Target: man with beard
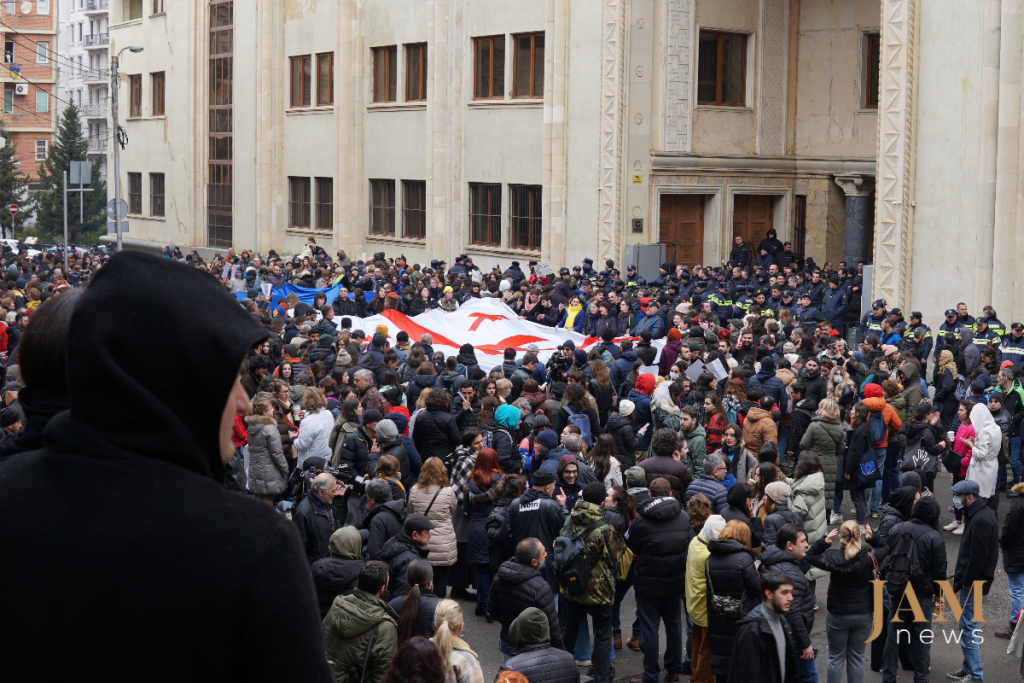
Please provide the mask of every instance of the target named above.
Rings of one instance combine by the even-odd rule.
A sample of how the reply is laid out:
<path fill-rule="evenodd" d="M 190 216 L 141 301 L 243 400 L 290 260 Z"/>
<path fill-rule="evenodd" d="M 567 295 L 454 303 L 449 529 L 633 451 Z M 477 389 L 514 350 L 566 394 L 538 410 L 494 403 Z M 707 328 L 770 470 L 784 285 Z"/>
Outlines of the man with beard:
<path fill-rule="evenodd" d="M 803 382 L 807 388 L 806 397 L 812 399 L 816 403 L 820 403 L 827 395 L 827 385 L 820 373 L 820 367 L 817 359 L 809 358 L 805 364 L 805 376 Z"/>

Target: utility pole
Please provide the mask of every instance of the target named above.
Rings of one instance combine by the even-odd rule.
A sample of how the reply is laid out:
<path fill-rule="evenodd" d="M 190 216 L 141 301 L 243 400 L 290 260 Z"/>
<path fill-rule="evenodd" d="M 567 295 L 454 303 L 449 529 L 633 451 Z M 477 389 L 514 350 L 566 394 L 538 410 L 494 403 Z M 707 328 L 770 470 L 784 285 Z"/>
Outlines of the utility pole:
<path fill-rule="evenodd" d="M 120 155 L 119 138 L 118 111 L 119 75 L 118 71 L 120 55 L 127 49 L 136 54 L 144 50 L 143 46 L 131 45 L 122 49 L 111 58 L 111 92 L 110 97 L 112 117 L 112 126 L 114 158 L 115 188 L 115 223 L 117 247 L 119 253 L 122 249 L 122 219 L 120 207 L 121 201 Z"/>
<path fill-rule="evenodd" d="M 64 240 L 64 257 L 65 275 L 67 274 L 68 264 L 68 224 L 67 201 L 67 172 L 66 169 L 63 173 L 63 205 L 64 209 L 63 214 Z"/>

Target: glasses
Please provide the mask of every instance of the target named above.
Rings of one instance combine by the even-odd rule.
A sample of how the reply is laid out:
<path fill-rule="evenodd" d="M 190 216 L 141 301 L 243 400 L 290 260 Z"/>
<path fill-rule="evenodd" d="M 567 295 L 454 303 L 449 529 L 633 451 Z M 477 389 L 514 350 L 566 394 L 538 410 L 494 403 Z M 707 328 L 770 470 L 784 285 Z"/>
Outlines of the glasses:
<path fill-rule="evenodd" d="M 567 470 L 563 470 L 563 475 L 574 475 L 574 476 L 578 474 L 578 470 L 571 470 L 565 469 Z"/>

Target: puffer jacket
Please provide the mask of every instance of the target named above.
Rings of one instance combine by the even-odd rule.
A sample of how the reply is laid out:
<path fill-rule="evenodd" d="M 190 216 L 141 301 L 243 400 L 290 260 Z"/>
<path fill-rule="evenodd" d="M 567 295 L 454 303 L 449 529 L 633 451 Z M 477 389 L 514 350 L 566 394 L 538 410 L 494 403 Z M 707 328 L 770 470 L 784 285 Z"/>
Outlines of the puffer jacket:
<path fill-rule="evenodd" d="M 880 567 L 891 549 L 873 535 L 852 558 L 846 558 L 843 549 L 830 547 L 825 538 L 821 538 L 808 549 L 807 560 L 813 567 L 822 569 L 830 574 L 827 607 L 829 613 L 840 614 L 866 614 L 872 611 L 874 602 L 872 581 L 876 565 Z"/>
<path fill-rule="evenodd" d="M 788 403 L 787 394 L 784 383 L 775 374 L 775 370 L 762 369 L 762 370 L 749 379 L 749 387 L 758 386 L 764 389 L 766 395 L 773 399 L 782 416 L 785 417 L 786 413 L 786 408 Z"/>
<path fill-rule="evenodd" d="M 458 512 L 456 497 L 453 488 L 432 486 L 424 488 L 417 485 L 410 490 L 408 504 L 410 513 L 423 514 L 436 525 L 431 534 L 427 547 L 429 552 L 428 559 L 432 566 L 449 566 L 455 563 L 457 556 L 455 532 L 451 517 Z"/>
<path fill-rule="evenodd" d="M 283 452 L 286 459 L 293 459 L 295 458 L 290 431 L 295 429 L 291 422 L 291 415 L 290 408 L 285 406 L 282 402 L 275 398 L 270 401 L 273 407 L 273 416 L 276 422 L 280 437 Z"/>
<path fill-rule="evenodd" d="M 617 392 L 629 373 L 631 372 L 633 364 L 639 359 L 634 349 L 629 350 L 621 353 L 620 357 L 614 363 L 610 371 L 610 378 L 613 386 Z"/>
<path fill-rule="evenodd" d="M 686 503 L 685 495 L 693 479 L 693 475 L 685 464 L 669 456 L 654 455 L 643 460 L 639 466 L 645 471 L 645 477 L 648 487 L 656 478 L 663 478 L 669 482 L 674 496 L 682 503 Z"/>
<path fill-rule="evenodd" d="M 554 638 L 560 636 L 539 608 L 528 608 L 513 621 L 509 627 L 509 641 L 518 651 L 517 655 L 508 659 L 501 669 L 520 672 L 530 683 L 578 683 L 580 674 L 572 654 L 553 644 Z"/>
<path fill-rule="evenodd" d="M 902 426 L 902 422 L 893 407 L 886 402 L 882 395 L 881 387 L 876 384 L 870 383 L 864 386 L 864 398 L 861 402 L 872 412 L 881 412 L 882 416 L 887 428 L 885 437 L 881 441 L 870 444 L 873 449 L 887 448 L 890 435 L 895 437 Z"/>
<path fill-rule="evenodd" d="M 564 598 L 583 605 L 610 606 L 614 602 L 616 575 L 618 571 L 620 557 L 626 546 L 624 541 L 610 524 L 604 523 L 583 539 L 590 561 L 590 580 L 585 589 L 575 594 L 571 594 L 563 590 L 562 594 Z M 582 533 L 590 524 L 605 519 L 604 507 L 578 499 L 571 513 L 571 527 L 577 533 Z M 562 527 L 561 536 L 568 532 L 568 525 Z"/>
<path fill-rule="evenodd" d="M 389 539 L 383 546 L 380 559 L 389 564 L 391 592 L 393 596 L 405 595 L 409 589 L 406 579 L 406 571 L 411 563 L 417 559 L 426 559 L 428 554 L 428 548 L 418 545 L 404 529 L 395 536 Z"/>
<path fill-rule="evenodd" d="M 639 596 L 653 598 L 678 596 L 682 593 L 683 584 L 678 578 L 685 573 L 688 548 L 691 534 L 689 518 L 676 497 L 649 498 L 641 503 L 628 533 L 627 545 L 635 556 L 633 567 L 635 575 L 634 588 Z"/>
<path fill-rule="evenodd" d="M 488 538 L 486 528 L 486 521 L 498 498 L 500 489 L 499 484 L 502 475 L 497 475 L 492 478 L 490 486 L 480 487 L 471 478 L 466 483 L 466 497 L 463 508 L 469 517 L 468 554 L 466 559 L 469 564 L 482 565 L 489 565 Z"/>
<path fill-rule="evenodd" d="M 276 422 L 273 417 L 266 416 L 250 415 L 245 418 L 248 433 L 249 455 L 248 490 L 255 494 L 281 494 L 285 489 L 289 472 Z"/>
<path fill-rule="evenodd" d="M 367 468 L 371 460 L 370 455 L 370 449 L 374 440 L 368 436 L 362 425 L 346 438 L 343 444 L 340 456 L 340 462 L 348 463 L 357 475 L 366 477 L 367 473 Z"/>
<path fill-rule="evenodd" d="M 522 468 L 523 462 L 510 432 L 499 424 L 494 423 L 480 426 L 480 428 L 484 436 L 485 444 L 490 438 L 490 447 L 496 451 L 499 457 L 499 466 L 506 473 L 518 473 Z"/>
<path fill-rule="evenodd" d="M 321 409 L 316 412 L 306 414 L 300 423 L 298 434 L 293 443 L 297 456 L 297 462 L 300 467 L 308 457 L 319 457 L 329 462 L 333 456 L 333 452 L 329 445 L 329 437 L 335 421 L 333 416 L 328 409 Z"/>
<path fill-rule="evenodd" d="M 924 396 L 919 380 L 919 373 L 917 364 L 913 362 L 905 362 L 900 368 L 900 372 L 903 376 L 904 380 L 903 384 L 904 388 L 901 393 L 906 401 L 905 415 L 913 415 Z M 901 418 L 905 417 L 901 414 Z"/>
<path fill-rule="evenodd" d="M 748 412 L 742 426 L 744 445 L 751 453 L 758 453 L 763 444 L 769 442 L 778 443 L 777 429 L 771 413 L 758 407 L 751 407 Z M 742 481 L 738 476 L 737 481 Z"/>
<path fill-rule="evenodd" d="M 500 495 L 484 523 L 488 542 L 488 554 L 491 577 L 496 576 L 501 564 L 514 556 L 514 548 L 508 540 L 508 514 L 510 503 Z"/>
<path fill-rule="evenodd" d="M 422 375 L 416 374 L 409 383 L 407 390 L 407 402 L 409 406 L 414 406 L 424 388 L 432 388 L 442 386 L 439 377 L 435 375 Z"/>
<path fill-rule="evenodd" d="M 413 441 L 420 456 L 424 462 L 431 457 L 436 457 L 443 462 L 451 462 L 449 457 L 459 445 L 460 434 L 453 417 L 449 411 L 439 407 L 431 407 L 417 415 L 413 432 Z"/>
<path fill-rule="evenodd" d="M 609 416 L 604 432 L 612 435 L 615 440 L 617 456 L 623 469 L 627 469 L 635 465 L 636 438 L 633 429 L 633 422 L 617 411 L 613 411 Z"/>
<path fill-rule="evenodd" d="M 802 651 L 811 645 L 810 633 L 813 631 L 815 595 L 799 564 L 789 554 L 774 546 L 774 539 L 770 545 L 766 542 L 760 556 L 761 564 L 760 572 L 780 571 L 793 581 L 793 599 L 789 612 L 785 613 L 785 617 L 791 629 L 797 650 Z"/>
<path fill-rule="evenodd" d="M 386 602 L 355 587 L 352 595 L 336 599 L 323 623 L 326 655 L 334 673 L 336 683 L 350 683 L 349 667 L 366 668 L 362 683 L 380 683 L 397 650 L 398 632 L 398 616 Z M 373 638 L 373 646 L 370 650 L 371 634 Z"/>
<path fill-rule="evenodd" d="M 716 675 L 727 675 L 739 618 L 734 619 L 720 614 L 713 608 L 713 596 L 734 598 L 743 602 L 742 612 L 746 613 L 759 604 L 760 582 L 752 551 L 735 539 L 720 540 L 716 539 L 708 542 L 709 555 L 705 569 L 708 578 L 707 601 L 708 627 L 710 639 L 710 656 L 712 673 Z"/>
<path fill-rule="evenodd" d="M 405 519 L 409 513 L 404 499 L 402 500 L 390 500 L 371 509 L 363 520 L 362 527 L 368 530 L 368 539 L 366 543 L 366 557 L 371 560 L 380 560 L 383 548 L 387 541 L 395 536 L 402 530 Z"/>
<path fill-rule="evenodd" d="M 488 613 L 501 624 L 499 639 L 511 643 L 509 629 L 512 623 L 525 610 L 532 607 L 542 610 L 547 617 L 553 646 L 561 649 L 563 645 L 560 627 L 552 591 L 550 586 L 540 571 L 532 566 L 519 564 L 513 558 L 501 564 L 491 583 L 488 607 Z"/>
<path fill-rule="evenodd" d="M 698 494 L 702 494 L 710 501 L 713 514 L 720 514 L 728 505 L 727 499 L 728 489 L 718 480 L 708 475 L 701 475 L 699 478 L 694 480 L 686 490 L 684 497 L 684 502 L 688 503 L 693 496 Z"/>
<path fill-rule="evenodd" d="M 343 527 L 332 534 L 329 544 L 329 556 L 319 560 L 312 565 L 311 572 L 320 607 L 321 619 L 326 617 L 335 598 L 342 595 L 350 595 L 357 586 L 358 575 L 364 564 L 360 536 L 355 527 Z"/>
<path fill-rule="evenodd" d="M 824 468 L 825 488 L 825 501 L 834 500 L 834 494 L 838 480 L 842 482 L 841 473 L 843 468 L 841 459 L 845 453 L 846 448 L 845 435 L 842 427 L 836 419 L 829 420 L 817 414 L 811 421 L 800 442 L 800 449 L 813 451 L 818 454 Z"/>
<path fill-rule="evenodd" d="M 791 485 L 791 493 L 788 504 L 789 508 L 800 517 L 809 543 L 813 543 L 826 535 L 828 531 L 826 519 L 826 500 L 824 494 L 825 479 L 822 472 L 814 472 L 795 481 Z"/>
<path fill-rule="evenodd" d="M 773 512 L 766 516 L 764 523 L 764 531 L 762 539 L 763 546 L 775 546 L 777 533 L 779 528 L 788 523 L 794 523 L 803 528 L 803 522 L 799 515 L 790 509 L 786 503 L 777 503 Z"/>

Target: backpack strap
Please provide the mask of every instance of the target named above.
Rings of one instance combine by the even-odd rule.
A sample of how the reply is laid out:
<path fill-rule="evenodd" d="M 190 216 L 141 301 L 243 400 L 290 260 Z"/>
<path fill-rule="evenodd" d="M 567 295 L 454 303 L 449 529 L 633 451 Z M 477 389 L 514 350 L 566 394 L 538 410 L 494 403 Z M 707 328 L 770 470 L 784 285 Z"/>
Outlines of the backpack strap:
<path fill-rule="evenodd" d="M 366 681 L 366 673 L 370 659 L 370 657 L 375 636 L 380 625 L 379 621 L 372 630 L 368 644 L 361 676 L 361 681 Z"/>

